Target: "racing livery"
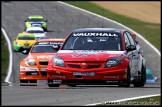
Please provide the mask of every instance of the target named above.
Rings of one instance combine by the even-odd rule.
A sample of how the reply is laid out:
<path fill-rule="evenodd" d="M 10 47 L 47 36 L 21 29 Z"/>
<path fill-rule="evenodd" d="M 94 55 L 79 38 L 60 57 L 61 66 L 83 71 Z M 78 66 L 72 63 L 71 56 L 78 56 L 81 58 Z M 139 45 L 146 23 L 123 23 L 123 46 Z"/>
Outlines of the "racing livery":
<path fill-rule="evenodd" d="M 46 68 L 48 64 L 48 60 L 55 55 L 59 48 L 63 43 L 64 39 L 41 39 L 43 40 L 38 40 L 32 47 L 27 57 L 22 60 L 21 59 L 20 66 L 20 83 L 37 83 L 37 80 L 43 80 L 47 79 L 47 77 Z"/>
<path fill-rule="evenodd" d="M 134 40 L 133 34 L 125 29 L 105 28 L 84 28 L 80 29 L 75 29 L 66 39 L 63 45 L 53 58 L 49 61 L 48 66 L 46 70 L 47 71 L 48 85 L 50 87 L 59 87 L 60 84 L 65 84 L 71 86 L 75 86 L 81 84 L 87 85 L 88 84 L 100 85 L 103 84 L 110 84 L 117 85 L 121 87 L 130 87 L 130 84 L 134 84 L 134 87 L 141 87 L 145 85 L 146 79 L 146 71 L 145 60 L 143 57 L 143 52 L 140 47 L 137 40 Z"/>
<path fill-rule="evenodd" d="M 35 26 L 36 25 L 40 25 L 40 27 L 41 27 L 45 30 L 43 31 L 47 31 L 47 20 L 44 20 L 44 17 L 40 15 L 30 15 L 32 16 L 28 16 L 28 17 L 25 21 L 25 31 L 27 27 L 28 28 L 34 25 Z"/>
<path fill-rule="evenodd" d="M 36 38 L 35 38 L 34 34 L 28 33 L 22 32 L 24 33 L 19 33 L 16 38 L 13 42 L 13 51 L 16 52 L 17 51 L 30 50 L 31 46 L 36 42 Z"/>
<path fill-rule="evenodd" d="M 47 39 L 46 32 L 44 32 L 44 31 L 41 27 L 37 27 L 34 26 L 30 27 L 26 29 L 26 33 L 33 33 L 37 41 L 38 40 L 43 39 Z"/>

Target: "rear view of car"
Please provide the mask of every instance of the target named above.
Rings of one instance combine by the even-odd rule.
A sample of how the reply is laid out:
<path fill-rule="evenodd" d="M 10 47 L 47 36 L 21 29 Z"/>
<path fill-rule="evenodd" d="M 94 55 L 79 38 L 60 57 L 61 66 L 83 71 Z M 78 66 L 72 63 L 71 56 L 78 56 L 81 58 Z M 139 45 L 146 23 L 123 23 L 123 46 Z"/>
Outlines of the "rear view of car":
<path fill-rule="evenodd" d="M 48 60 L 52 58 L 55 55 L 59 48 L 63 43 L 64 39 L 43 39 L 38 41 L 33 45 L 33 46 L 30 51 L 27 57 L 22 60 L 21 59 L 20 66 L 20 83 L 37 83 L 37 80 L 46 80 L 47 78 L 46 68 L 48 64 Z"/>
<path fill-rule="evenodd" d="M 19 33 L 15 40 L 13 42 L 13 51 L 16 52 L 16 51 L 20 52 L 24 50 L 30 50 L 31 46 L 36 42 L 36 38 L 35 38 L 34 34 L 26 33 Z"/>
<path fill-rule="evenodd" d="M 35 25 L 38 26 L 42 27 L 44 30 L 45 31 L 47 31 L 47 20 L 44 20 L 44 17 L 40 15 L 30 15 L 32 16 L 28 16 L 28 17 L 25 21 L 25 30 L 30 27 L 34 25 L 35 27 Z"/>

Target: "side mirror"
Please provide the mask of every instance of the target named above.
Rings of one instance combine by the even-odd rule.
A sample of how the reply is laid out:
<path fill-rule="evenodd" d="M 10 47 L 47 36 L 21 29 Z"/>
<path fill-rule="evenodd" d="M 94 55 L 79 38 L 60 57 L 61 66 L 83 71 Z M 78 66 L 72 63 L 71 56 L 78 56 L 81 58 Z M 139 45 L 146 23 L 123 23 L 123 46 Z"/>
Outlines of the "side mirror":
<path fill-rule="evenodd" d="M 135 39 L 136 39 L 136 35 L 133 33 L 130 35 Z"/>
<path fill-rule="evenodd" d="M 54 49 L 58 51 L 59 50 L 61 46 L 59 45 L 55 46 L 53 46 Z"/>
<path fill-rule="evenodd" d="M 128 52 L 131 51 L 136 50 L 136 46 L 132 45 L 130 45 L 126 47 L 126 51 Z"/>
<path fill-rule="evenodd" d="M 136 36 L 133 32 L 131 35 L 137 44 L 138 44 L 138 40 L 136 40 Z"/>
<path fill-rule="evenodd" d="M 136 40 L 135 41 L 138 45 L 138 40 Z"/>
<path fill-rule="evenodd" d="M 29 52 L 29 50 L 23 50 L 22 53 L 24 54 L 28 54 Z"/>

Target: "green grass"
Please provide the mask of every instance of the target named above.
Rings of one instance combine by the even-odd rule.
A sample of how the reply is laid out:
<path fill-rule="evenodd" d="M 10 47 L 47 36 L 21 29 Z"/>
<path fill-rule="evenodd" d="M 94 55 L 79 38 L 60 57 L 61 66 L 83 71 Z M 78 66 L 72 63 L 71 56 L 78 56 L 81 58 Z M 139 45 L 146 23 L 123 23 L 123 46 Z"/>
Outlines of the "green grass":
<path fill-rule="evenodd" d="M 3 83 L 7 73 L 9 62 L 9 54 L 6 40 L 5 39 L 4 35 L 1 34 L 1 83 Z"/>
<path fill-rule="evenodd" d="M 66 1 L 66 3 L 73 5 L 92 12 L 108 18 L 118 22 L 132 29 L 140 34 L 145 38 L 159 50 L 160 50 L 161 46 L 160 48 L 161 41 L 160 41 L 161 39 L 160 24 L 149 23 L 143 22 L 139 20 L 123 16 L 104 9 L 105 8 L 100 7 L 95 4 L 92 3 L 88 1 L 78 1 L 80 2 L 72 1 Z"/>
<path fill-rule="evenodd" d="M 95 106 L 160 106 L 161 104 L 161 99 L 160 101 L 161 97 L 162 96 L 157 96 L 153 97 L 142 98 L 135 100 L 131 100 L 119 102 L 106 102 L 106 104 L 101 104 Z"/>

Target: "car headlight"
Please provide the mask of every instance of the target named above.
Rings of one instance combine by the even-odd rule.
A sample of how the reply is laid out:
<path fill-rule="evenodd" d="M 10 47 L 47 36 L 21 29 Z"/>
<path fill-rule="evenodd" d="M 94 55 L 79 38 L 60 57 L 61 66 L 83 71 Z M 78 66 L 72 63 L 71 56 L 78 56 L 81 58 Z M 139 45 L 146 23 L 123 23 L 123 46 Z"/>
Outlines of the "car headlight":
<path fill-rule="evenodd" d="M 21 46 L 20 43 L 16 42 L 15 42 L 17 46 L 21 47 L 19 46 Z"/>
<path fill-rule="evenodd" d="M 55 57 L 52 59 L 53 64 L 56 66 L 65 67 L 65 63 L 64 63 L 63 59 L 57 56 L 53 56 Z"/>
<path fill-rule="evenodd" d="M 121 56 L 115 56 L 117 57 L 113 57 L 108 60 L 107 61 L 105 65 L 105 68 L 115 66 L 119 64 L 123 58 L 119 57 Z"/>
<path fill-rule="evenodd" d="M 31 66 L 35 66 L 36 64 L 35 60 L 27 60 L 26 62 L 25 60 L 26 65 Z"/>

